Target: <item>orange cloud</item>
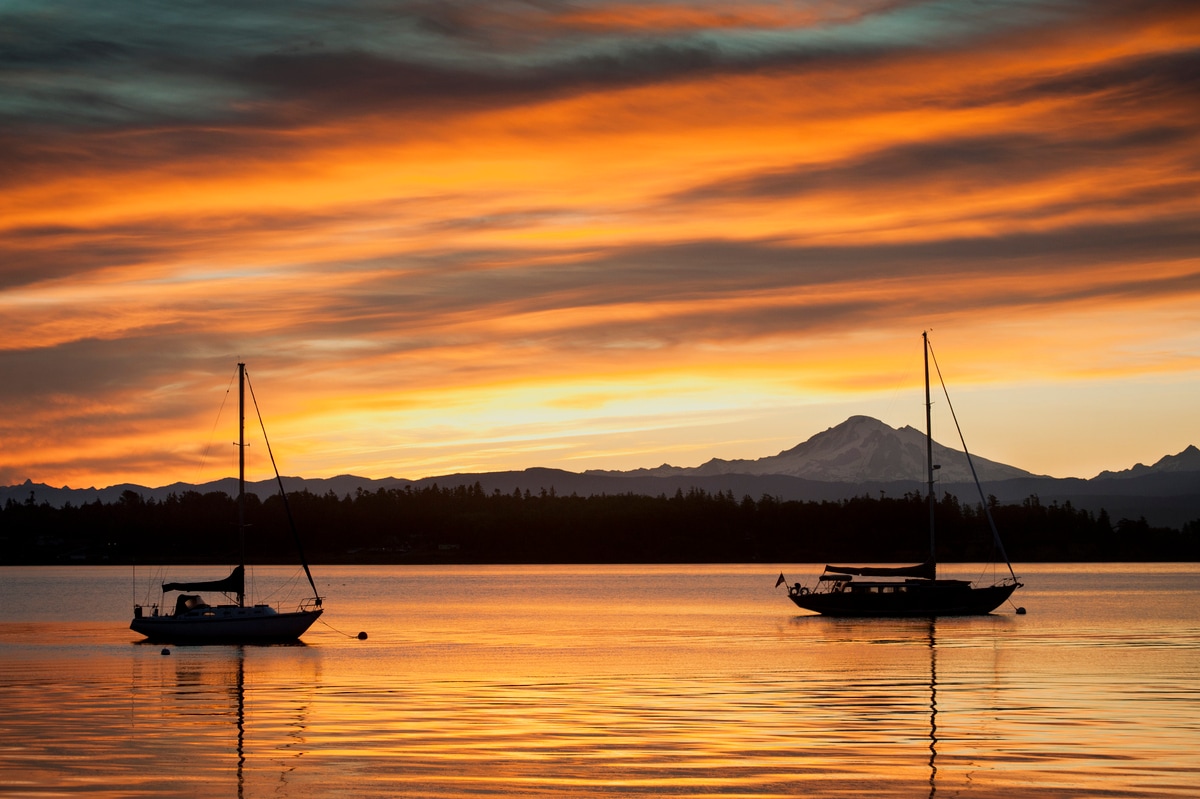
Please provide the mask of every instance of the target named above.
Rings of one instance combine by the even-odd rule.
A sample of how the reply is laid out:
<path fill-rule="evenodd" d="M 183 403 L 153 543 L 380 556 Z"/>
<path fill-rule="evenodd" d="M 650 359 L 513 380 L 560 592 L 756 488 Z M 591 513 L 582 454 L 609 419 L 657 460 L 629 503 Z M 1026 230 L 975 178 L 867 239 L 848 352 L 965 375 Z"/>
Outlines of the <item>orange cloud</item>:
<path fill-rule="evenodd" d="M 230 53 L 226 68 L 203 74 L 194 117 L 112 104 L 113 119 L 32 127 L 7 105 L 0 216 L 0 367 L 9 378 L 0 393 L 7 480 L 92 481 L 191 479 L 210 420 L 211 378 L 242 356 L 269 382 L 281 431 L 310 474 L 356 470 L 404 474 L 470 466 L 605 465 L 664 445 L 691 454 L 707 447 L 679 432 L 778 451 L 811 431 L 778 430 L 781 409 L 877 404 L 909 371 L 915 334 L 932 325 L 961 382 L 981 392 L 1029 379 L 1072 389 L 1116 379 L 1195 382 L 1198 299 L 1195 65 L 1199 12 L 1144 9 L 1070 17 L 1066 12 L 979 26 L 906 16 L 923 10 L 884 2 L 872 7 L 577 6 L 516 25 L 508 12 L 482 10 L 440 22 L 427 48 L 322 48 Z M 1181 411 L 1139 429 L 1143 440 L 1196 428 Z M 111 78 L 131 94 L 151 74 Z M 1046 443 L 1029 439 L 1030 469 Z"/>
<path fill-rule="evenodd" d="M 589 31 L 622 32 L 652 31 L 659 32 L 700 31 L 734 29 L 783 29 L 806 28 L 821 24 L 837 23 L 860 18 L 871 13 L 870 3 L 851 6 L 840 3 L 810 3 L 801 7 L 772 4 L 746 4 L 736 6 L 658 5 L 609 4 L 570 9 L 556 16 L 555 23 L 566 28 L 576 28 Z M 886 8 L 883 0 L 872 5 L 879 9 Z"/>

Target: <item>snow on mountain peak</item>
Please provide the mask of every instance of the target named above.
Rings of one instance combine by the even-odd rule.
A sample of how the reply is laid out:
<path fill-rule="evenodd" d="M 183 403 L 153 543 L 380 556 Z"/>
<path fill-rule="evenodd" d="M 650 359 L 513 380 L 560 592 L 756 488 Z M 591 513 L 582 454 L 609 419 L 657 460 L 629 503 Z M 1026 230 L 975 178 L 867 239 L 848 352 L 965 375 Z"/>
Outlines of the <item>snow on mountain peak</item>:
<path fill-rule="evenodd" d="M 658 476 L 689 474 L 703 476 L 730 474 L 765 475 L 784 475 L 829 482 L 859 482 L 926 481 L 926 441 L 924 433 L 909 425 L 898 430 L 870 416 L 856 415 L 777 455 L 754 460 L 730 460 L 714 459 L 696 468 L 669 467 L 648 471 Z M 965 454 L 934 442 L 934 462 L 940 466 L 936 478 L 941 482 L 972 482 L 971 472 Z M 993 481 L 1031 476 L 1029 472 L 972 455 L 981 480 Z"/>

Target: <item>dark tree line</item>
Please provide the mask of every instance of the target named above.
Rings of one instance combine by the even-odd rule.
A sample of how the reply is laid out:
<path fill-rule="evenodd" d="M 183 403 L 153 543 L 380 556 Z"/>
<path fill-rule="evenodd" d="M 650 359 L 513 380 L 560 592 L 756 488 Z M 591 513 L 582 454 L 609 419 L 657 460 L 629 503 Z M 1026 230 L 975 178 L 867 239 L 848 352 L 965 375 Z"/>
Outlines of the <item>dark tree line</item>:
<path fill-rule="evenodd" d="M 786 501 L 696 490 L 654 497 L 641 495 L 559 496 L 552 492 L 487 493 L 478 485 L 381 490 L 343 496 L 290 493 L 288 503 L 310 562 L 453 562 L 476 563 L 619 562 L 919 562 L 928 552 L 928 504 L 921 495 L 861 497 L 835 502 Z M 223 493 L 187 492 L 156 502 L 129 490 L 116 502 L 61 507 L 9 500 L 0 513 L 0 563 L 227 563 L 237 560 L 239 544 L 237 501 Z M 1111 521 L 1105 511 L 1096 514 L 1064 504 L 1042 504 L 1035 495 L 1019 505 L 1000 505 L 992 498 L 989 506 L 1012 561 L 1200 560 L 1200 519 L 1178 530 L 1150 526 L 1144 519 Z M 937 555 L 940 562 L 993 560 L 992 536 L 982 506 L 965 504 L 948 494 L 936 504 Z M 248 562 L 294 562 L 296 549 L 282 498 L 247 495 L 245 513 Z"/>

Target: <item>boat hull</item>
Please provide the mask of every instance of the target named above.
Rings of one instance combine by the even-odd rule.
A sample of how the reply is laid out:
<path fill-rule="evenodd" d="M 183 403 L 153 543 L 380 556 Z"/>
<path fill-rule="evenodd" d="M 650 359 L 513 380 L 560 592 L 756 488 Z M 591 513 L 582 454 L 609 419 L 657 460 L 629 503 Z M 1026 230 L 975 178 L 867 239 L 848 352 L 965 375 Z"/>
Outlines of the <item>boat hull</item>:
<path fill-rule="evenodd" d="M 824 615 L 850 617 L 910 617 L 984 615 L 992 612 L 1008 599 L 1019 585 L 1015 583 L 1005 583 L 983 587 L 975 587 L 960 581 L 935 581 L 927 584 L 908 583 L 903 592 L 882 593 L 862 589 L 868 586 L 856 585 L 854 590 L 806 593 L 790 593 L 789 597 L 798 607 Z"/>
<path fill-rule="evenodd" d="M 150 642 L 183 644 L 212 643 L 281 643 L 297 641 L 323 613 L 321 608 L 282 613 L 253 611 L 241 613 L 198 615 L 135 617 L 129 628 L 145 637 Z"/>

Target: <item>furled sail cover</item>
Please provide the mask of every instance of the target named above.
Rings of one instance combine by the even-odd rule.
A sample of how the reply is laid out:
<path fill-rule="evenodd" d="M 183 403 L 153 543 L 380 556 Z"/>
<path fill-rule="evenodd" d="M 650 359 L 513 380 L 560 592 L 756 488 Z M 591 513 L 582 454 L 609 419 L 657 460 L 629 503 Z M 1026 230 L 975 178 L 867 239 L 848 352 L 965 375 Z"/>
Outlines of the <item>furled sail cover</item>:
<path fill-rule="evenodd" d="M 825 571 L 834 573 L 864 576 L 895 577 L 908 577 L 932 580 L 936 578 L 936 565 L 932 560 L 919 565 L 898 567 L 853 567 L 826 565 Z"/>
<path fill-rule="evenodd" d="M 218 591 L 229 594 L 244 594 L 244 566 L 238 565 L 228 577 L 221 580 L 202 582 L 163 583 L 162 591 Z"/>

